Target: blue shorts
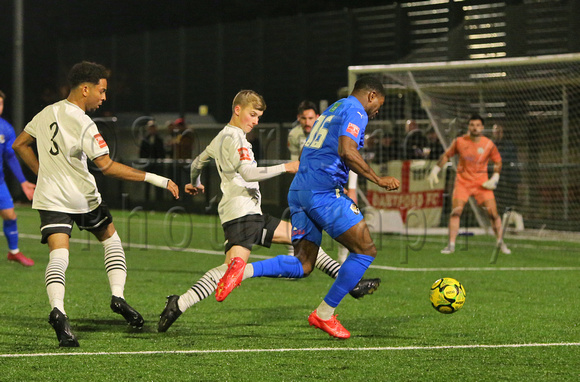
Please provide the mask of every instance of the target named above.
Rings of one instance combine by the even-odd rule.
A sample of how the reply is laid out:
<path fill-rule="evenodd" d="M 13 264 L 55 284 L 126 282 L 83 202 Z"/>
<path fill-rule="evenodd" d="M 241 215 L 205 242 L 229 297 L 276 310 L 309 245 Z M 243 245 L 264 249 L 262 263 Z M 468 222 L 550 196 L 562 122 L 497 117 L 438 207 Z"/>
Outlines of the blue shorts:
<path fill-rule="evenodd" d="M 325 191 L 293 191 L 291 190 L 288 195 L 288 200 L 290 209 L 292 225 L 292 241 L 301 239 L 305 239 L 314 243 L 320 246 L 322 238 L 322 230 L 326 231 L 332 238 L 336 238 L 361 221 L 363 217 L 357 205 L 347 196 L 341 190 Z"/>
<path fill-rule="evenodd" d="M 5 182 L 1 182 L 0 185 L 0 210 L 9 209 L 13 208 L 14 207 L 13 200 L 10 194 L 7 186 Z"/>

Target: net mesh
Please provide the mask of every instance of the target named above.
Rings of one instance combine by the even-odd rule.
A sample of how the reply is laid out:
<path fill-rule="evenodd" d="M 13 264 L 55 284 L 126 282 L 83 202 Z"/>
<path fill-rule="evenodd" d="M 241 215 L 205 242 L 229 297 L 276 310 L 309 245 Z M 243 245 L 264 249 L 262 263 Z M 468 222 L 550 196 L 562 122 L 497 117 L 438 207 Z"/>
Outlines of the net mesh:
<path fill-rule="evenodd" d="M 436 159 L 455 137 L 466 133 L 469 116 L 477 112 L 485 119 L 485 134 L 495 142 L 502 156 L 503 166 L 500 182 L 495 193 L 500 213 L 509 206 L 523 216 L 526 228 L 580 231 L 580 55 L 562 55 L 558 56 L 445 63 L 394 65 L 349 68 L 351 84 L 360 76 L 370 74 L 381 77 L 388 92 L 385 104 L 377 118 L 368 126 L 367 159 L 382 163 L 395 159 Z M 409 151 L 409 141 L 415 141 L 412 135 L 424 136 L 419 145 L 423 150 Z M 409 120 L 414 120 L 419 130 L 409 131 Z"/>

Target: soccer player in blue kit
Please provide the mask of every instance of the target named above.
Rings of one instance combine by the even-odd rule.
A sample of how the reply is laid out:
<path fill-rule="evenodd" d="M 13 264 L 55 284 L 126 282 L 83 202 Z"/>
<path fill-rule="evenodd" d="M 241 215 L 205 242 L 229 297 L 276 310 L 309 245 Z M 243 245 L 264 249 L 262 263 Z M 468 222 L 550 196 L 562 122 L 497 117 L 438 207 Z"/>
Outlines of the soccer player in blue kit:
<path fill-rule="evenodd" d="M 3 220 L 3 230 L 8 243 L 9 251 L 7 257 L 9 261 L 17 262 L 25 266 L 30 266 L 34 265 L 34 261 L 23 254 L 18 248 L 19 236 L 17 225 L 17 216 L 14 209 L 13 199 L 10 194 L 4 178 L 3 164 L 6 163 L 21 185 L 22 189 L 28 200 L 32 200 L 35 185 L 27 181 L 24 175 L 19 162 L 12 147 L 15 139 L 15 133 L 13 128 L 10 123 L 1 117 L 4 107 L 5 94 L 0 90 L 0 215 Z"/>
<path fill-rule="evenodd" d="M 307 317 L 310 324 L 337 338 L 349 338 L 350 334 L 335 317 L 334 311 L 344 297 L 360 280 L 376 256 L 377 251 L 361 212 L 355 203 L 345 195 L 343 188 L 347 181 L 349 169 L 387 190 L 397 190 L 400 182 L 391 176 L 379 177 L 364 160 L 358 151 L 364 144 L 365 129 L 369 119 L 375 117 L 385 100 L 385 90 L 379 79 L 370 76 L 359 78 L 350 96 L 334 103 L 320 116 L 313 127 L 300 158 L 300 167 L 290 187 L 288 197 L 292 222 L 292 239 L 296 256 L 280 255 L 273 258 L 249 264 L 253 269 L 253 277 L 282 277 L 299 278 L 308 276 L 313 269 L 321 242 L 323 230 L 349 250 L 349 256 L 342 266 L 335 281 L 319 306 Z M 218 289 L 225 296 L 241 283 L 245 265 L 233 258 L 228 269 L 218 284 Z"/>

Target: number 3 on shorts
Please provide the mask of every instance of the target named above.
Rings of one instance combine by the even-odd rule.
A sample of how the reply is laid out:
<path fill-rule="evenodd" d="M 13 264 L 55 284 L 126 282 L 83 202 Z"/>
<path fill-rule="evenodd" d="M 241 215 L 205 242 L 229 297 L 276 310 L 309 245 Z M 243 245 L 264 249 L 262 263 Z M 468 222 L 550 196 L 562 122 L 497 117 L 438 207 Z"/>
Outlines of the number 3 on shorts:
<path fill-rule="evenodd" d="M 314 125 L 312 131 L 309 136 L 308 140 L 306 141 L 305 146 L 314 149 L 319 149 L 322 145 L 327 135 L 328 129 L 324 127 L 332 120 L 334 116 L 324 116 L 318 119 Z"/>

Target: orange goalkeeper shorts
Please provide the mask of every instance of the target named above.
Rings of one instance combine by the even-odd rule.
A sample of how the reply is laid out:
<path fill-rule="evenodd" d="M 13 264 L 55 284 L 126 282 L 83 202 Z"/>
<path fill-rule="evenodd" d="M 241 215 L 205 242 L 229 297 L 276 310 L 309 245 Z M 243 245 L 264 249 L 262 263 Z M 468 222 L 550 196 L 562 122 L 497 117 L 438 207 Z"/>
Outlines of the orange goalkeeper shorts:
<path fill-rule="evenodd" d="M 455 184 L 452 198 L 467 202 L 470 196 L 474 196 L 474 197 L 478 204 L 482 204 L 488 200 L 494 199 L 494 195 L 493 191 L 485 188 L 480 184 L 476 184 L 465 182 L 460 181 L 456 181 Z"/>

